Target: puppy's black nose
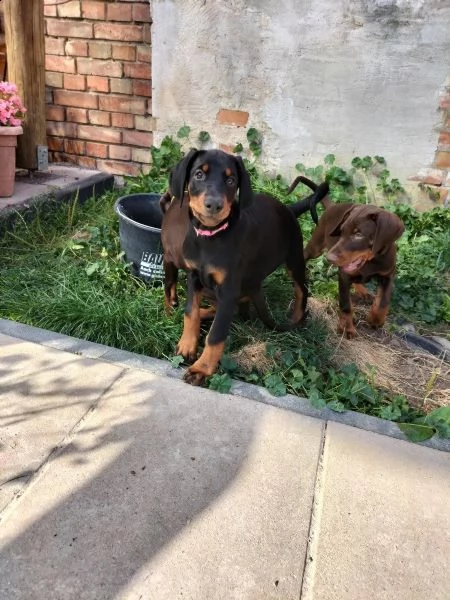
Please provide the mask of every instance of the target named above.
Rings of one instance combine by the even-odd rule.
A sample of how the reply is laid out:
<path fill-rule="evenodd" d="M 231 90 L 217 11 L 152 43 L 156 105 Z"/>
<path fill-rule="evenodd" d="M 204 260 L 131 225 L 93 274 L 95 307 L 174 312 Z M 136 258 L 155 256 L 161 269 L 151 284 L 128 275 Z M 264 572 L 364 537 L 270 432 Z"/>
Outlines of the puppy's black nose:
<path fill-rule="evenodd" d="M 218 213 L 219 212 L 223 209 L 224 203 L 223 199 L 220 197 L 208 196 L 205 201 L 204 204 L 205 208 L 212 214 Z"/>

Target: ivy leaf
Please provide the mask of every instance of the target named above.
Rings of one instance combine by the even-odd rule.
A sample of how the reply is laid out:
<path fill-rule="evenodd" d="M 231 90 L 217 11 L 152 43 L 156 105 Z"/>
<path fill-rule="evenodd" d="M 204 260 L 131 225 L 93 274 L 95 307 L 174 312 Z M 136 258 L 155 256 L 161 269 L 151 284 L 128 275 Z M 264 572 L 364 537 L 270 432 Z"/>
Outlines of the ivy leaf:
<path fill-rule="evenodd" d="M 394 421 L 398 420 L 401 416 L 402 412 L 400 408 L 396 405 L 390 404 L 390 405 L 382 407 L 379 413 L 380 418 L 385 419 L 390 421 Z"/>
<path fill-rule="evenodd" d="M 198 135 L 198 139 L 201 143 L 205 143 L 211 140 L 211 136 L 210 135 L 207 131 L 201 131 Z"/>
<path fill-rule="evenodd" d="M 346 411 L 346 409 L 343 403 L 337 400 L 333 400 L 326 405 L 327 407 L 336 412 L 341 413 Z"/>
<path fill-rule="evenodd" d="M 231 390 L 232 380 L 227 373 L 219 374 L 216 373 L 208 379 L 208 388 L 221 393 L 227 393 Z"/>
<path fill-rule="evenodd" d="M 174 368 L 177 368 L 183 363 L 184 359 L 182 355 L 177 355 L 175 356 L 174 356 L 169 359 L 171 364 Z"/>
<path fill-rule="evenodd" d="M 329 154 L 325 156 L 324 160 L 325 164 L 332 165 L 333 165 L 336 159 L 335 155 L 331 154 Z"/>
<path fill-rule="evenodd" d="M 433 436 L 436 430 L 432 427 L 411 423 L 399 423 L 398 425 L 400 429 L 407 437 L 410 441 L 417 442 L 425 441 Z"/>
<path fill-rule="evenodd" d="M 264 378 L 264 385 L 272 395 L 277 396 L 284 396 L 287 392 L 286 387 L 280 376 L 277 374 L 270 374 Z"/>
<path fill-rule="evenodd" d="M 93 262 L 95 263 L 90 263 L 87 267 L 86 265 L 85 271 L 88 276 L 90 276 L 100 269 L 100 263 L 98 262 Z"/>
<path fill-rule="evenodd" d="M 177 135 L 178 138 L 186 138 L 189 136 L 191 129 L 189 126 L 185 125 L 178 130 Z"/>
<path fill-rule="evenodd" d="M 225 354 L 224 354 L 220 360 L 220 363 L 222 367 L 225 371 L 232 371 L 232 372 L 236 370 L 238 366 L 235 360 L 229 356 Z"/>
<path fill-rule="evenodd" d="M 320 396 L 319 392 L 316 388 L 312 388 L 309 393 L 309 399 L 313 407 L 319 410 L 321 410 L 327 406 L 326 401 Z"/>
<path fill-rule="evenodd" d="M 238 143 L 233 149 L 233 153 L 241 153 L 243 150 L 244 149 L 242 144 L 240 143 Z"/>

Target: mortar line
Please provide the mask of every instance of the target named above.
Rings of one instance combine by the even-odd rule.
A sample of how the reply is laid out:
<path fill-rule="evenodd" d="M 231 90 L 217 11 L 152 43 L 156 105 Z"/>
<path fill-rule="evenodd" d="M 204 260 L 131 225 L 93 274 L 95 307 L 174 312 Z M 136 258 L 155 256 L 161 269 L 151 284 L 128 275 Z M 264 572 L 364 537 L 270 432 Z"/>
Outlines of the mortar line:
<path fill-rule="evenodd" d="M 324 424 L 316 473 L 313 497 L 305 557 L 302 576 L 302 583 L 300 593 L 299 600 L 313 600 L 313 589 L 316 570 L 317 554 L 321 525 L 321 520 L 323 509 L 325 474 L 328 452 L 329 443 L 327 433 L 328 423 L 327 420 Z"/>
<path fill-rule="evenodd" d="M 12 513 L 22 497 L 47 471 L 51 462 L 64 451 L 81 429 L 85 422 L 97 409 L 103 398 L 109 393 L 113 386 L 123 378 L 129 369 L 123 368 L 120 372 L 89 407 L 86 411 L 67 433 L 59 443 L 51 449 L 44 461 L 33 471 L 29 479 L 21 490 L 8 502 L 4 508 L 0 510 L 0 525 L 5 522 L 11 513 Z"/>

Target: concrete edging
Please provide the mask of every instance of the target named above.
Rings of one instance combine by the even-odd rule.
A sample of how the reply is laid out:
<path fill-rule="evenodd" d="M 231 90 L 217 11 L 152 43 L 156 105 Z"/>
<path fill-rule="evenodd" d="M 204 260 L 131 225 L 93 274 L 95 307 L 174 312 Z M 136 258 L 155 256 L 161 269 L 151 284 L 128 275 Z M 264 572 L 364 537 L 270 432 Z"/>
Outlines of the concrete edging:
<path fill-rule="evenodd" d="M 23 340 L 71 353 L 87 358 L 96 359 L 126 367 L 142 369 L 158 375 L 181 380 L 183 371 L 175 368 L 167 361 L 146 356 L 80 339 L 5 319 L 0 319 L 0 333 Z M 289 394 L 279 397 L 272 396 L 265 388 L 244 382 L 234 380 L 229 394 L 243 397 L 266 404 L 323 420 L 336 422 L 405 441 L 409 441 L 394 422 L 352 411 L 338 413 L 328 409 L 319 410 L 314 408 L 308 399 Z M 435 436 L 419 445 L 421 445 L 450 453 L 450 440 L 445 439 Z"/>

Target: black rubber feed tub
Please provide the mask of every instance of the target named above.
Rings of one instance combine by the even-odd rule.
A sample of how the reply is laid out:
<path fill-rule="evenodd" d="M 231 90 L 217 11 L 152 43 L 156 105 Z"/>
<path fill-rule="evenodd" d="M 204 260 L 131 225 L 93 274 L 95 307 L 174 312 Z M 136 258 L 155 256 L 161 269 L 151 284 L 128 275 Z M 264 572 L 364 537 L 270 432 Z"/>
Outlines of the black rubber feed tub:
<path fill-rule="evenodd" d="M 121 247 L 125 254 L 126 261 L 132 263 L 133 273 L 148 283 L 160 283 L 164 282 L 163 253 L 161 241 L 161 227 L 163 214 L 160 208 L 160 195 L 152 193 L 142 193 L 123 196 L 116 201 L 115 210 L 119 218 L 119 231 Z"/>

